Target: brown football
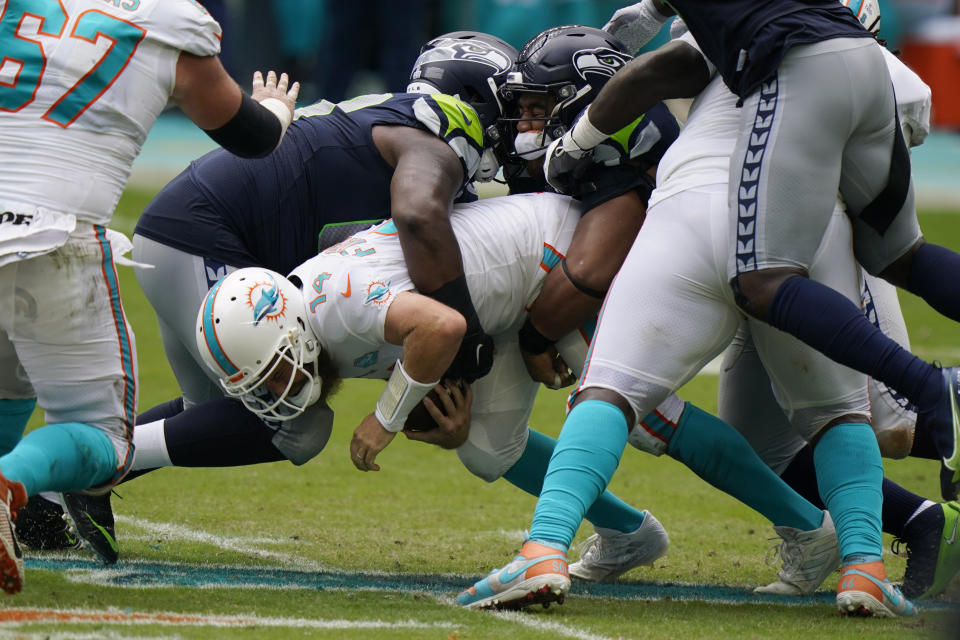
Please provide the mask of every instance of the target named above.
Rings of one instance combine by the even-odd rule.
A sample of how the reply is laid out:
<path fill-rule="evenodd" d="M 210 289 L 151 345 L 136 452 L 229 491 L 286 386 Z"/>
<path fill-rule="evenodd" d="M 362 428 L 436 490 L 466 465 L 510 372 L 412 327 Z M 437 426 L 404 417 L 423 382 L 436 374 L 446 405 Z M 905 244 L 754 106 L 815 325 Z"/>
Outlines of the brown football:
<path fill-rule="evenodd" d="M 413 408 L 404 424 L 404 428 L 413 431 L 426 431 L 438 428 L 439 426 L 429 412 L 422 401 Z M 431 389 L 427 395 L 442 412 L 444 406 L 435 390 Z"/>

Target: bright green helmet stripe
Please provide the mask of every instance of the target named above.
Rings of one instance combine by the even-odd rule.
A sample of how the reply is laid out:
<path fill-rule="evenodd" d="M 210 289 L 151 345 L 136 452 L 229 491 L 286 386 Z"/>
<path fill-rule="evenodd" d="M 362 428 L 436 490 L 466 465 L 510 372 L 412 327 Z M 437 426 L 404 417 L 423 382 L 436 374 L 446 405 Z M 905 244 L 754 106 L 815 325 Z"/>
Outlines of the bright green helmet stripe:
<path fill-rule="evenodd" d="M 445 139 L 454 129 L 460 129 L 474 141 L 479 148 L 483 146 L 483 134 L 479 119 L 472 107 L 457 98 L 444 94 L 430 94 L 428 97 L 434 100 L 446 116 L 448 121 L 448 128 L 444 135 Z"/>

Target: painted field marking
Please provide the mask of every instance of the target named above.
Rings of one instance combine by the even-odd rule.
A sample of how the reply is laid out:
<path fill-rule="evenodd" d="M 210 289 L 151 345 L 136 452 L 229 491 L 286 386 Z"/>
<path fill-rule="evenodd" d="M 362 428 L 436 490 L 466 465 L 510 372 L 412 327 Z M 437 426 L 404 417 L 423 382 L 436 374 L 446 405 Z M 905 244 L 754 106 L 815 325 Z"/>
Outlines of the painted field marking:
<path fill-rule="evenodd" d="M 50 623 L 71 624 L 154 625 L 204 627 L 246 627 L 251 626 L 320 629 L 374 629 L 395 628 L 418 629 L 441 629 L 460 628 L 460 624 L 445 622 L 419 622 L 412 620 L 389 621 L 379 620 L 316 619 L 302 618 L 264 617 L 253 615 L 234 616 L 209 614 L 185 614 L 173 612 L 144 612 L 113 610 L 53 609 L 30 608 L 0 609 L 0 627 Z"/>
<path fill-rule="evenodd" d="M 451 574 L 392 573 L 373 571 L 313 570 L 232 565 L 198 565 L 160 562 L 126 561 L 107 567 L 93 560 L 46 557 L 27 557 L 26 562 L 27 569 L 41 569 L 60 572 L 73 582 L 134 588 L 194 587 L 199 588 L 251 588 L 382 591 L 444 595 L 455 593 L 482 577 Z M 667 600 L 697 601 L 722 604 L 771 604 L 787 606 L 834 605 L 835 594 L 830 591 L 822 591 L 809 596 L 794 596 L 767 594 L 754 594 L 750 588 L 715 585 L 647 582 L 624 582 L 609 584 L 574 583 L 569 596 L 648 601 Z M 960 603 L 939 600 L 920 603 L 921 610 L 947 610 L 960 611 Z"/>

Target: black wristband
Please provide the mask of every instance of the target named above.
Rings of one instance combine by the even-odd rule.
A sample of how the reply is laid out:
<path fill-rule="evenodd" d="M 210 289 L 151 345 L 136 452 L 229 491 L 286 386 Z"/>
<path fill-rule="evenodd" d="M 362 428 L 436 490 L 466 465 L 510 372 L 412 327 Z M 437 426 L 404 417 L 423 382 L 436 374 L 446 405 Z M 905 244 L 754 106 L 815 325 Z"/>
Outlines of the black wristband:
<path fill-rule="evenodd" d="M 475 308 L 472 301 L 464 274 L 457 278 L 446 283 L 439 288 L 431 292 L 422 292 L 427 296 L 432 298 L 460 312 L 466 320 L 466 335 L 483 331 Z"/>
<path fill-rule="evenodd" d="M 528 353 L 536 355 L 543 353 L 555 343 L 539 332 L 532 324 L 529 315 L 519 332 L 519 345 L 522 350 Z"/>
<path fill-rule="evenodd" d="M 241 104 L 237 113 L 222 127 L 212 130 L 204 130 L 208 136 L 228 151 L 238 156 L 246 158 L 264 157 L 273 151 L 280 142 L 283 132 L 283 126 L 275 114 L 244 93 Z"/>

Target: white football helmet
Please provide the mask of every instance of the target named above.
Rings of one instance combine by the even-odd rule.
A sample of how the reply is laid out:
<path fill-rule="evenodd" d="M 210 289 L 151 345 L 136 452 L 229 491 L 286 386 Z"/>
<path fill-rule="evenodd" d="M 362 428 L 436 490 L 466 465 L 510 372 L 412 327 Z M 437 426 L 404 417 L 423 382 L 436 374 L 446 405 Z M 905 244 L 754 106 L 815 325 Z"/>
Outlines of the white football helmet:
<path fill-rule="evenodd" d="M 879 34 L 881 15 L 880 8 L 877 0 L 840 0 L 841 4 L 849 8 L 866 29 L 875 35 Z"/>
<path fill-rule="evenodd" d="M 205 363 L 218 377 L 228 395 L 240 398 L 249 410 L 267 419 L 283 421 L 294 418 L 319 399 L 322 382 L 317 374 L 317 360 L 321 352 L 320 344 L 309 324 L 302 292 L 295 284 L 278 273 L 264 268 L 242 268 L 222 278 L 206 295 L 197 318 L 197 346 Z M 283 392 L 278 395 L 269 391 L 264 383 L 272 378 L 278 369 L 283 370 L 283 363 L 290 364 Z M 302 379 L 303 383 L 299 391 L 292 393 Z"/>

